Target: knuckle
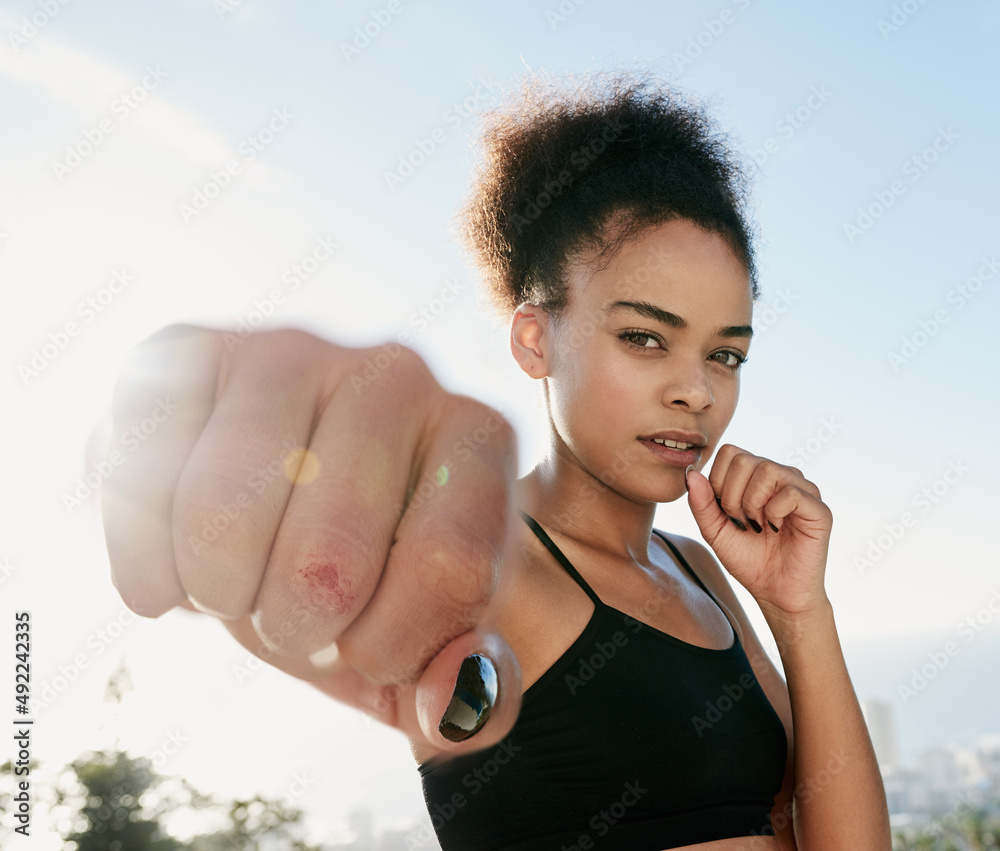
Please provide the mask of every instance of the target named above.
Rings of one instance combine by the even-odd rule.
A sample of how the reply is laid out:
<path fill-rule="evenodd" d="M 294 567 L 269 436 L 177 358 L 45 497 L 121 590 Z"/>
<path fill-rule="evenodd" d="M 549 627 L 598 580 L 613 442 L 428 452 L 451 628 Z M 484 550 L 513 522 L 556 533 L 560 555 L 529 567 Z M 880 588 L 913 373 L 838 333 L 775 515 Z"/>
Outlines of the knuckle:
<path fill-rule="evenodd" d="M 348 534 L 305 545 L 298 551 L 282 574 L 288 576 L 287 588 L 293 608 L 308 616 L 328 622 L 335 620 L 352 621 L 364 606 L 369 596 L 368 577 L 372 585 L 377 583 L 381 571 L 376 569 L 376 557 L 372 549 Z"/>
<path fill-rule="evenodd" d="M 431 372 L 428 366 L 421 356 L 414 349 L 400 345 L 400 350 L 396 361 L 398 369 L 408 374 L 412 374 L 422 376 L 430 376 Z"/>
<path fill-rule="evenodd" d="M 150 618 L 158 618 L 183 602 L 186 597 L 184 593 L 171 584 L 167 584 L 151 582 L 148 576 L 140 576 L 134 573 L 122 574 L 113 572 L 111 579 L 123 602 L 128 609 L 138 615 Z"/>
<path fill-rule="evenodd" d="M 305 612 L 293 606 L 283 606 L 279 608 L 272 606 L 262 606 L 251 612 L 252 623 L 264 646 L 270 650 L 291 656 L 307 654 L 310 650 L 302 641 L 309 631 L 312 621 Z"/>
<path fill-rule="evenodd" d="M 259 359 L 268 370 L 282 375 L 289 374 L 298 377 L 308 370 L 315 369 L 320 360 L 317 356 L 329 344 L 309 332 L 294 328 L 280 328 L 256 332 L 248 336 L 244 344 L 235 350 L 234 357 L 245 357 L 256 363 Z"/>
<path fill-rule="evenodd" d="M 414 548 L 412 556 L 412 568 L 419 586 L 434 597 L 445 609 L 465 613 L 472 618 L 484 608 L 491 598 L 494 586 L 495 571 L 494 566 L 488 563 L 476 541 L 460 534 L 446 537 L 424 537 L 419 546 Z"/>
<path fill-rule="evenodd" d="M 214 475 L 182 475 L 176 487 L 173 500 L 173 518 L 176 531 L 183 540 L 191 544 L 195 557 L 205 549 L 217 550 L 223 548 L 235 558 L 256 556 L 256 546 L 251 536 L 243 534 L 249 525 L 247 499 L 236 483 Z"/>
<path fill-rule="evenodd" d="M 486 438 L 502 449 L 509 449 L 516 445 L 516 433 L 512 424 L 496 409 L 474 398 L 461 394 L 450 394 L 450 409 L 455 421 L 465 424 L 470 431 L 478 434 L 485 432 Z"/>
<path fill-rule="evenodd" d="M 734 456 L 731 461 L 731 465 L 737 468 L 744 469 L 757 466 L 762 461 L 758 457 L 740 449 Z"/>

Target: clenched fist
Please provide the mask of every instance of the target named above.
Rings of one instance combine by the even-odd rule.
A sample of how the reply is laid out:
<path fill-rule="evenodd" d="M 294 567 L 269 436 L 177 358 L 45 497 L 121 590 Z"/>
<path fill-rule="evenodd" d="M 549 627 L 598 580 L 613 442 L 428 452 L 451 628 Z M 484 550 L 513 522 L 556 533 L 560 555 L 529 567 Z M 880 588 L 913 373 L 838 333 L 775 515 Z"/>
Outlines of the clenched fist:
<path fill-rule="evenodd" d="M 426 753 L 475 750 L 499 741 L 515 722 L 520 703 L 520 671 L 511 650 L 491 627 L 514 509 L 515 441 L 512 428 L 496 411 L 470 398 L 444 391 L 416 353 L 398 346 L 352 350 L 295 330 L 266 331 L 241 339 L 210 329 L 171 325 L 133 349 L 122 370 L 113 398 L 115 449 L 121 449 L 129 428 L 166 400 L 169 414 L 105 485 L 101 500 L 113 581 L 126 603 L 138 613 L 155 617 L 178 605 L 215 615 L 243 645 L 285 671 L 405 732 Z"/>

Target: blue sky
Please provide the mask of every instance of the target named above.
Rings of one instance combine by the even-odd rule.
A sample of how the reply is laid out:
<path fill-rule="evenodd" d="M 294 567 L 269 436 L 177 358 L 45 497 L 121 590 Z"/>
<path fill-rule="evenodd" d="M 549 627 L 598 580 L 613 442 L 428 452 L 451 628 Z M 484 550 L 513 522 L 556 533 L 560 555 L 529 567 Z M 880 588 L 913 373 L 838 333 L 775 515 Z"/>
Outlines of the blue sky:
<path fill-rule="evenodd" d="M 540 451 L 536 389 L 509 358 L 506 327 L 491 318 L 476 294 L 475 276 L 448 230 L 469 181 L 475 120 L 454 105 L 489 108 L 527 72 L 584 73 L 636 66 L 653 70 L 707 101 L 719 122 L 759 164 L 753 198 L 762 240 L 756 334 L 728 441 L 784 462 L 794 454 L 835 512 L 828 583 L 860 695 L 892 701 L 907 752 L 931 741 L 926 731 L 946 709 L 960 726 L 982 732 L 979 707 L 949 705 L 948 694 L 996 658 L 998 625 L 989 618 L 967 643 L 958 627 L 985 610 L 999 585 L 991 500 L 998 471 L 995 325 L 1000 296 L 996 91 L 1000 7 L 990 2 L 839 3 L 661 2 L 279 4 L 275 0 L 65 3 L 53 17 L 36 2 L 0 2 L 0 187 L 0 273 L 6 305 L 0 316 L 0 382 L 6 455 L 0 590 L 3 618 L 24 607 L 35 613 L 38 682 L 49 683 L 81 653 L 87 667 L 42 715 L 36 754 L 55 763 L 110 735 L 101 695 L 107 675 L 125 654 L 137 686 L 118 724 L 137 752 L 156 753 L 172 731 L 190 740 L 162 765 L 216 789 L 286 794 L 299 770 L 317 779 L 296 802 L 331 836 L 353 807 L 373 807 L 382 822 L 422 817 L 419 784 L 404 742 L 265 668 L 242 682 L 236 670 L 246 657 L 215 623 L 176 612 L 156 622 L 128 622 L 109 579 L 95 497 L 68 511 L 63 499 L 101 451 L 107 402 L 121 358 L 131 345 L 171 321 L 234 327 L 326 238 L 338 246 L 276 309 L 270 324 L 296 324 L 350 345 L 386 341 L 406 330 L 445 386 L 495 404 L 518 426 L 524 473 Z M 961 650 L 920 698 L 903 704 L 896 688 L 927 655 L 955 638 Z M 181 209 L 230 162 L 237 171 L 207 209 L 186 219 Z M 403 183 L 390 187 L 385 175 L 429 137 L 436 149 Z M 35 376 L 21 369 L 72 320 L 79 331 Z M 450 283 L 461 294 L 425 331 L 412 317 Z M 661 506 L 658 527 L 697 537 L 685 503 Z M 366 46 L 345 55 L 344 44 L 379 17 L 388 21 Z M 302 721 L 283 744 L 271 739 L 292 700 Z"/>

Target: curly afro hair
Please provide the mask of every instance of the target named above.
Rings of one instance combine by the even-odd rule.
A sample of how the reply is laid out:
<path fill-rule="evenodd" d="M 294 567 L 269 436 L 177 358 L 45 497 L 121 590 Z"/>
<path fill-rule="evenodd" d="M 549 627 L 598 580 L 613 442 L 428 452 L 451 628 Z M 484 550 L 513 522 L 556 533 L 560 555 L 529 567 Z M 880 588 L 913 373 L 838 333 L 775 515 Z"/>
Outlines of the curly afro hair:
<path fill-rule="evenodd" d="M 471 195 L 459 213 L 458 222 L 465 244 L 484 273 L 488 302 L 506 318 L 525 300 L 558 314 L 567 304 L 566 265 L 571 254 L 592 249 L 607 263 L 621 246 L 647 228 L 675 218 L 688 219 L 723 238 L 746 268 L 754 302 L 759 298 L 752 229 L 747 210 L 748 178 L 724 136 L 717 130 L 703 108 L 648 74 L 599 74 L 563 89 L 552 77 L 529 76 L 499 107 L 482 115 L 482 160 L 474 176 Z"/>

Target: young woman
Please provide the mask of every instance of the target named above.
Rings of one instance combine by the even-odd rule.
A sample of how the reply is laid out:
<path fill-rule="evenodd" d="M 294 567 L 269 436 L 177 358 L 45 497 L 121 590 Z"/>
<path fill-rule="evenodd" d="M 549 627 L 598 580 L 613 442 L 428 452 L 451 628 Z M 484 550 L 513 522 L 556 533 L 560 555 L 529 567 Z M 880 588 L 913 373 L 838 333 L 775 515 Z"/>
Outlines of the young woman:
<path fill-rule="evenodd" d="M 485 124 L 486 154 L 464 221 L 495 303 L 511 324 L 511 349 L 522 370 L 540 382 L 548 415 L 549 449 L 546 459 L 515 485 L 511 429 L 492 408 L 443 390 L 414 352 L 348 349 L 295 330 L 266 331 L 233 341 L 217 330 L 172 325 L 140 344 L 126 361 L 115 392 L 113 446 L 129 457 L 101 493 L 112 580 L 131 609 L 154 617 L 178 605 L 215 614 L 252 653 L 406 733 L 418 762 L 431 820 L 446 851 L 480 849 L 778 849 L 875 851 L 890 848 L 885 800 L 871 744 L 846 670 L 823 580 L 832 516 L 804 473 L 721 441 L 736 407 L 742 365 L 749 354 L 756 275 L 740 170 L 705 115 L 661 86 L 623 76 L 564 90 L 536 79 Z M 754 596 L 776 640 L 788 685 L 765 654 L 725 577 L 727 571 Z M 652 528 L 656 505 L 685 496 L 708 547 Z M 160 398 L 170 398 L 177 412 L 137 449 L 120 443 Z"/>
<path fill-rule="evenodd" d="M 511 318 L 511 350 L 521 369 L 540 382 L 548 418 L 548 455 L 518 483 L 517 504 L 523 523 L 513 577 L 498 614 L 499 629 L 522 664 L 521 712 L 508 738 L 486 750 L 447 759 L 415 747 L 431 820 L 444 849 L 495 849 L 880 849 L 889 847 L 888 817 L 877 765 L 842 656 L 823 578 L 833 516 L 802 472 L 721 441 L 737 405 L 741 370 L 749 355 L 756 274 L 739 167 L 701 110 L 649 82 L 620 76 L 565 90 L 536 78 L 486 123 L 484 159 L 464 222 L 496 307 Z M 464 662 L 440 732 L 459 741 L 488 724 L 496 674 L 485 655 Z M 753 595 L 778 643 L 788 687 L 764 651 L 718 563 Z M 653 529 L 655 507 L 685 496 L 712 553 L 696 541 Z M 718 449 L 708 477 L 699 472 Z"/>

